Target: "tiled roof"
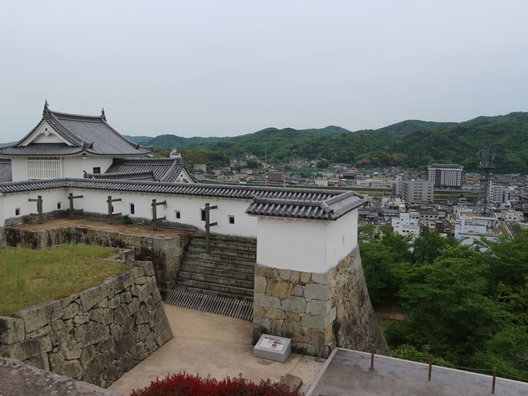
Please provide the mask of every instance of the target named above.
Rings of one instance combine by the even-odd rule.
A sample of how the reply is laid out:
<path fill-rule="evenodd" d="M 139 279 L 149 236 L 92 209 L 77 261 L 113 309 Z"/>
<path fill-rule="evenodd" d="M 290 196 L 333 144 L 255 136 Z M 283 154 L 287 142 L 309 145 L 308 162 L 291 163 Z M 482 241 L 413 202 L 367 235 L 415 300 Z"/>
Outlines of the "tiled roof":
<path fill-rule="evenodd" d="M 64 143 L 42 143 L 40 144 L 31 144 L 33 145 L 15 147 L 13 146 L 2 149 L 1 153 L 7 155 L 33 156 L 68 155 L 73 155 L 82 153 L 83 149 L 82 147 L 74 146 L 69 146 Z"/>
<path fill-rule="evenodd" d="M 319 199 L 287 199 L 262 197 L 257 195 L 252 203 L 245 212 L 252 215 L 266 216 L 287 217 L 327 220 L 335 220 L 351 210 L 361 206 L 366 202 L 351 191 L 325 198 L 320 196 Z"/>
<path fill-rule="evenodd" d="M 11 182 L 12 178 L 11 167 L 11 160 L 9 159 L 0 158 L 0 182 Z"/>
<path fill-rule="evenodd" d="M 152 180 L 172 182 L 176 180 L 178 173 L 174 179 L 170 178 L 173 174 L 174 168 L 179 169 L 181 164 L 182 169 L 184 164 L 178 159 L 153 159 L 149 158 L 139 159 L 124 159 L 118 158 L 113 160 L 113 163 L 105 173 L 105 175 L 114 174 L 123 174 L 138 173 L 142 174 L 149 171 L 152 175 Z"/>
<path fill-rule="evenodd" d="M 125 138 L 111 127 L 106 121 L 104 113 L 99 116 L 89 116 L 60 113 L 49 110 L 47 104 L 44 108 L 43 117 L 39 124 L 17 143 L 11 146 L 0 149 L 0 153 L 11 156 L 22 155 L 26 156 L 51 155 L 75 155 L 82 152 L 88 155 L 103 156 L 143 156 L 151 151 L 132 142 Z M 67 143 L 61 144 L 50 144 L 34 143 L 24 146 L 25 142 L 43 122 L 47 122 L 60 137 Z"/>
<path fill-rule="evenodd" d="M 143 181 L 111 180 L 101 179 L 53 179 L 51 180 L 18 182 L 10 183 L 0 183 L 0 193 L 6 194 L 20 192 L 60 188 L 72 188 L 102 190 L 113 190 L 127 192 L 137 192 L 159 194 L 169 194 L 189 196 L 199 196 L 247 199 L 253 201 L 246 212 L 251 215 L 301 218 L 327 220 L 334 220 L 348 212 L 363 205 L 366 201 L 353 192 L 347 191 L 304 189 L 294 189 L 290 188 L 228 185 L 191 184 Z"/>
<path fill-rule="evenodd" d="M 155 181 L 154 175 L 152 171 L 143 171 L 141 172 L 130 172 L 116 173 L 94 174 L 90 174 L 85 177 L 89 178 L 104 179 L 127 180 L 142 180 Z"/>

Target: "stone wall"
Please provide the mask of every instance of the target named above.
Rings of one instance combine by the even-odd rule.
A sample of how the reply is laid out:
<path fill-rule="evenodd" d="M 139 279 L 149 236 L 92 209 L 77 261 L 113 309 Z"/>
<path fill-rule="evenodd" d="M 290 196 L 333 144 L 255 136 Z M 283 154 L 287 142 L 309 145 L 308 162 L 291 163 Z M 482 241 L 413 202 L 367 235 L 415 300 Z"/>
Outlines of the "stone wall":
<path fill-rule="evenodd" d="M 150 262 L 128 262 L 131 268 L 126 272 L 107 278 L 102 284 L 60 300 L 49 301 L 20 310 L 10 316 L 0 316 L 0 356 L 17 359 L 39 368 L 104 387 L 108 386 L 170 339 L 172 335 L 156 283 L 153 267 Z"/>
<path fill-rule="evenodd" d="M 47 247 L 62 244 L 77 243 L 134 249 L 134 254 L 137 260 L 152 261 L 159 289 L 163 299 L 174 287 L 178 271 L 180 267 L 184 248 L 186 241 L 184 235 L 176 235 L 169 237 L 149 235 L 138 235 L 130 233 L 105 230 L 99 230 L 77 226 L 72 227 L 58 228 L 38 232 L 14 227 L 6 227 L 5 232 L 6 245 L 11 246 L 26 246 L 34 248 Z"/>
<path fill-rule="evenodd" d="M 253 336 L 255 343 L 263 333 L 292 338 L 292 350 L 315 356 L 327 357 L 335 346 L 365 351 L 370 351 L 375 347 L 380 354 L 388 354 L 389 351 L 382 334 L 377 325 L 364 277 L 359 251 L 357 247 L 333 268 L 324 274 L 278 269 L 257 265 L 255 273 L 254 318 L 254 332 Z"/>
<path fill-rule="evenodd" d="M 16 360 L 0 358 L 0 373 L 1 395 L 49 395 L 72 396 L 118 396 L 116 393 L 85 382 L 78 381 L 73 379 L 33 367 Z"/>

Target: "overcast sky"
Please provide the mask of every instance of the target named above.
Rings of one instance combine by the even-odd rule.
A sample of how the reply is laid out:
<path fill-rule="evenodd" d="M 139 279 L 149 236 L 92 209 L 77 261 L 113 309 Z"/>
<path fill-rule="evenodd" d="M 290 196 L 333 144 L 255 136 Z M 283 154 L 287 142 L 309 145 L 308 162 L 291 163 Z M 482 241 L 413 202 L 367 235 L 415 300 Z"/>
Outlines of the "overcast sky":
<path fill-rule="evenodd" d="M 45 98 L 52 110 L 84 114 L 98 114 L 104 106 L 109 123 L 124 134 L 154 136 L 165 132 L 185 136 L 226 136 L 252 132 L 269 126 L 302 128 L 338 125 L 351 130 L 380 127 L 406 119 L 442 121 L 462 121 L 481 115 L 495 115 L 528 110 L 528 1 L 443 0 L 331 1 L 246 1 L 38 1 L 0 1 L 0 142 L 18 140 L 39 122 Z"/>

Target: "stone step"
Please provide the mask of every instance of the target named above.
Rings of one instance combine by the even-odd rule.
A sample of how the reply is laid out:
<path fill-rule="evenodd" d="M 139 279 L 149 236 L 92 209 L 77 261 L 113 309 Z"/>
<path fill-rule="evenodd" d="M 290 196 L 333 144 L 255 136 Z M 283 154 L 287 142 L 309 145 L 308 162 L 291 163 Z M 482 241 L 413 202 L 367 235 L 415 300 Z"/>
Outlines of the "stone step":
<path fill-rule="evenodd" d="M 185 260 L 199 260 L 210 261 L 216 263 L 226 263 L 235 265 L 255 267 L 256 260 L 252 260 L 238 257 L 219 255 L 220 254 L 209 254 L 202 252 L 196 252 L 188 251 L 185 256 Z"/>
<path fill-rule="evenodd" d="M 195 266 L 205 267 L 210 269 L 214 269 L 247 273 L 248 274 L 254 274 L 255 264 L 247 264 L 235 263 L 224 261 L 216 261 L 194 258 L 189 257 L 185 257 L 181 268 L 191 268 Z"/>
<path fill-rule="evenodd" d="M 219 285 L 234 286 L 238 288 L 253 289 L 254 281 L 245 279 L 240 279 L 233 277 L 216 276 L 211 273 L 207 274 L 193 271 L 180 270 L 178 274 L 179 279 L 185 279 L 205 282 L 218 284 Z"/>
<path fill-rule="evenodd" d="M 216 247 L 211 247 L 210 251 L 210 255 L 215 255 L 229 257 L 240 258 L 242 259 L 256 261 L 256 252 L 242 251 L 214 248 Z M 194 253 L 205 253 L 205 246 L 198 245 L 194 245 L 190 244 L 187 248 L 187 252 Z"/>
<path fill-rule="evenodd" d="M 187 279 L 183 279 L 179 278 L 176 282 L 177 285 L 185 287 L 187 290 L 198 291 L 209 294 L 223 296 L 231 296 L 239 298 L 252 299 L 253 297 L 253 288 L 250 289 L 224 285 L 211 282 L 191 280 Z"/>
<path fill-rule="evenodd" d="M 238 244 L 245 245 L 251 245 L 256 246 L 257 242 L 256 238 L 251 238 L 238 236 L 210 233 L 210 240 L 214 242 L 221 242 Z M 191 234 L 190 236 L 191 240 L 205 240 L 205 233 L 201 232 L 199 233 Z"/>
<path fill-rule="evenodd" d="M 254 282 L 254 271 L 245 271 L 231 270 L 219 269 L 215 267 L 213 268 L 206 266 L 202 266 L 195 263 L 191 265 L 185 264 L 181 267 L 180 271 L 209 275 L 217 277 L 237 279 L 247 281 Z"/>
<path fill-rule="evenodd" d="M 211 239 L 210 244 L 211 249 L 221 249 L 237 251 L 251 252 L 256 253 L 256 245 L 252 244 L 239 243 L 235 242 L 228 242 L 212 240 Z M 201 239 L 191 238 L 189 242 L 189 246 L 201 246 L 205 247 L 206 244 L 205 239 Z"/>

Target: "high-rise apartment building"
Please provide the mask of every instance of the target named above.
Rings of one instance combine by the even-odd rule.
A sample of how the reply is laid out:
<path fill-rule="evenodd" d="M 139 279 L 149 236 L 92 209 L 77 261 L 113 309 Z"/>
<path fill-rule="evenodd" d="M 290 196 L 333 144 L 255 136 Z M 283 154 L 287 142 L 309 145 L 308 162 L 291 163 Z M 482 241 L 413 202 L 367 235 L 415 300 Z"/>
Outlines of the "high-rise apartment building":
<path fill-rule="evenodd" d="M 463 179 L 463 166 L 456 164 L 433 164 L 428 166 L 428 180 L 433 182 L 435 187 L 461 188 Z"/>

